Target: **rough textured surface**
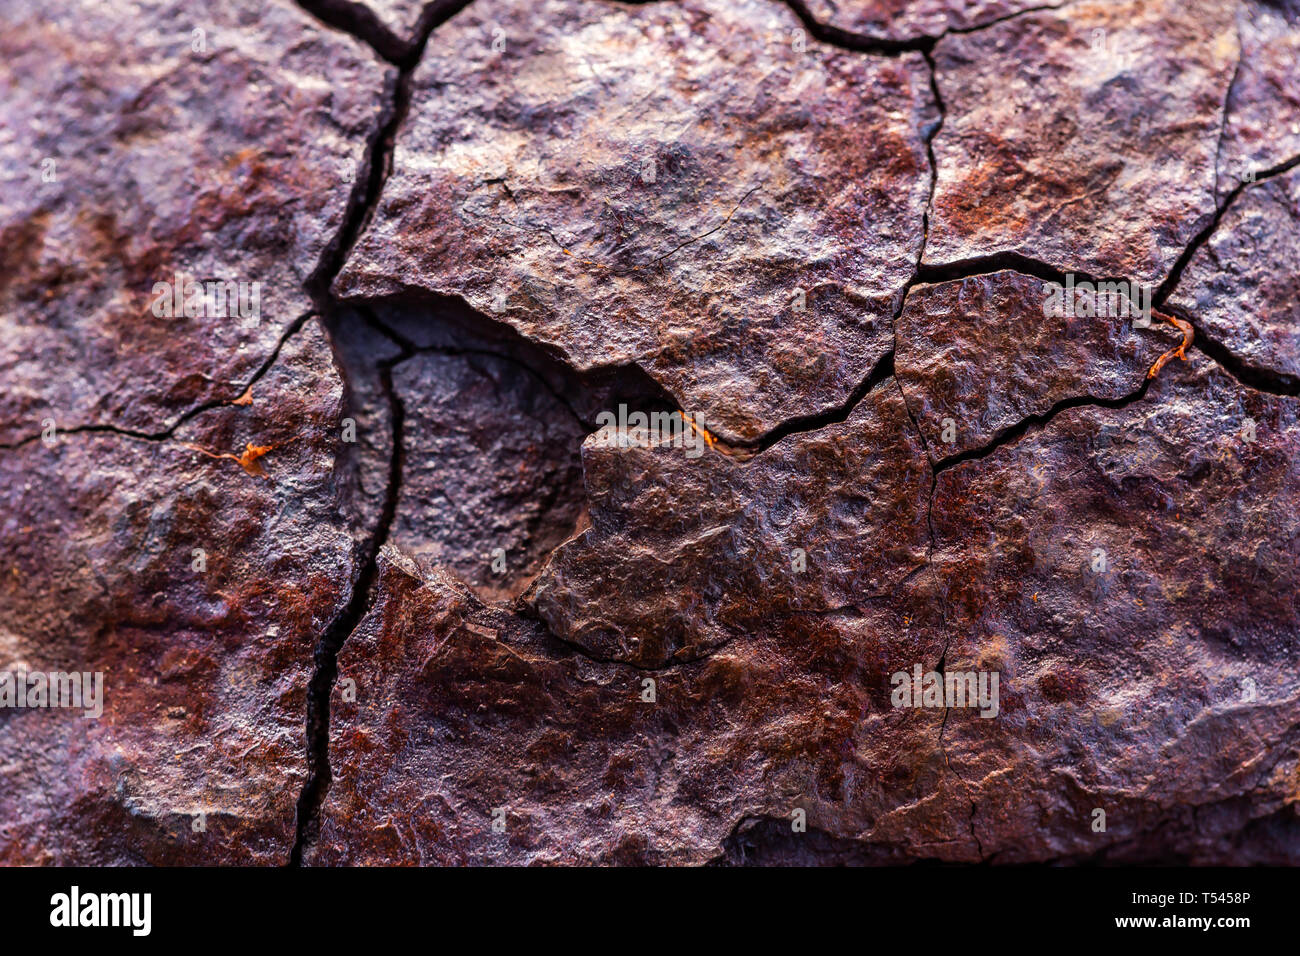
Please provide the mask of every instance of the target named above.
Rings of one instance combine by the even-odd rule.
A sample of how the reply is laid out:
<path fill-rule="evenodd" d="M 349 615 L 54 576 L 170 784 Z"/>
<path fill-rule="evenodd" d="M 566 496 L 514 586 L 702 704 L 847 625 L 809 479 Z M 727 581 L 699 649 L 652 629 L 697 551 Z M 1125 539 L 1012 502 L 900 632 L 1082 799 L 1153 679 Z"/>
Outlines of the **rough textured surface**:
<path fill-rule="evenodd" d="M 1137 0 L 1129 3 L 1076 3 L 1060 11 L 1027 14 L 975 33 L 946 35 L 934 48 L 938 85 L 946 107 L 945 121 L 933 144 L 938 172 L 925 261 L 940 263 L 1011 251 L 1069 269 L 1157 284 L 1215 209 L 1215 163 L 1225 100 L 1239 53 L 1232 4 L 1218 0 Z"/>
<path fill-rule="evenodd" d="M 652 674 L 574 656 L 534 624 L 501 608 L 485 607 L 441 571 L 424 578 L 410 560 L 388 550 L 381 559 L 378 602 L 341 653 L 340 674 L 356 684 L 354 702 L 336 692 L 333 703 L 335 782 L 324 805 L 320 839 L 308 856 L 309 863 L 479 864 L 484 863 L 702 863 L 722 857 L 732 829 L 753 818 L 789 819 L 793 809 L 804 809 L 811 827 L 831 825 L 864 837 L 856 846 L 879 862 L 888 860 L 902 833 L 920 855 L 975 856 L 965 822 L 970 809 L 946 777 L 935 743 L 941 716 L 937 711 L 894 710 L 876 694 L 891 656 L 879 636 L 892 633 L 897 650 L 938 658 L 935 634 L 906 635 L 900 614 L 882 606 L 864 609 L 862 618 L 798 617 L 694 664 Z M 645 678 L 656 681 L 654 704 L 643 701 Z M 496 810 L 503 810 L 504 833 L 491 829 Z"/>
<path fill-rule="evenodd" d="M 726 3 L 704 0 L 626 7 L 581 0 L 552 0 L 527 7 L 489 0 L 474 3 L 439 30 L 416 74 L 412 110 L 399 133 L 393 170 L 375 215 L 335 286 L 343 297 L 378 296 L 421 290 L 453 295 L 558 349 L 579 369 L 637 362 L 719 435 L 752 440 L 793 414 L 817 412 L 842 403 L 890 346 L 889 320 L 921 247 L 921 220 L 930 180 L 923 130 L 937 118 L 922 57 L 872 58 L 815 44 L 796 51 L 788 32 L 799 23 L 787 9 L 766 0 Z"/>
<path fill-rule="evenodd" d="M 216 409 L 198 416 L 169 442 L 140 441 L 116 434 L 64 436 L 50 448 L 38 441 L 0 455 L 0 488 L 4 488 L 0 546 L 0 670 L 103 672 L 103 716 L 89 720 L 73 709 L 0 710 L 0 860 L 7 864 L 284 864 L 295 841 L 295 803 L 306 774 L 304 714 L 315 640 L 347 595 L 355 574 L 353 536 L 338 503 L 333 468 L 342 391 L 322 330 L 313 322 L 292 338 L 255 390 L 252 405 Z M 232 460 L 210 458 L 188 446 L 240 453 L 247 443 L 275 446 L 259 460 L 268 477 L 251 476 Z"/>
<path fill-rule="evenodd" d="M 394 371 L 394 387 L 406 410 L 404 433 L 404 479 L 390 541 L 418 559 L 449 568 L 491 599 L 517 594 L 535 572 L 542 558 L 576 530 L 583 513 L 582 474 L 578 448 L 586 431 L 573 413 L 525 367 L 491 355 L 445 355 L 425 353 L 414 356 Z"/>
<path fill-rule="evenodd" d="M 1266 397 L 1243 388 L 1202 361 L 1125 409 L 1072 409 L 1016 446 L 942 472 L 935 492 L 935 569 L 850 612 L 792 615 L 778 626 L 762 625 L 704 659 L 665 670 L 641 672 L 572 655 L 530 621 L 481 603 L 443 573 L 425 574 L 393 549 L 382 556 L 378 603 L 343 652 L 341 672 L 355 683 L 355 699 L 334 698 L 336 780 L 311 863 L 731 863 L 1082 860 L 1114 862 L 1177 858 L 1197 863 L 1294 862 L 1300 684 L 1280 667 L 1297 652 L 1297 526 L 1286 506 L 1300 487 L 1292 452 L 1300 429 L 1295 400 Z M 1004 675 L 1001 717 L 987 721 L 967 712 L 891 708 L 888 673 L 943 659 L 950 670 L 993 667 Z M 1093 576 L 1091 548 L 1110 544 L 1108 570 Z M 1246 413 L 1259 421 L 1257 442 L 1245 442 L 1237 432 Z M 806 811 L 809 833 L 790 833 L 793 809 Z M 1107 813 L 1105 832 L 1093 829 L 1096 808 Z M 1124 516 L 1141 511 L 1145 525 L 1134 530 Z M 1246 678 L 1256 680 L 1256 698 L 1243 700 Z M 647 678 L 655 681 L 655 702 L 642 699 Z"/>
<path fill-rule="evenodd" d="M 554 548 L 585 525 L 587 511 L 579 449 L 600 411 L 623 403 L 646 409 L 664 408 L 663 396 L 651 381 L 619 369 L 598 376 L 579 376 L 509 330 L 447 303 L 368 307 L 341 313 L 333 332 L 350 386 L 347 413 L 355 425 L 356 442 L 345 447 L 345 484 L 367 527 L 378 524 L 392 483 L 394 410 L 402 420 L 397 490 L 390 539 L 419 560 L 452 569 L 487 599 L 511 597 L 522 591 Z"/>
<path fill-rule="evenodd" d="M 1300 379 L 1300 169 L 1245 187 L 1224 215 L 1215 232 L 1190 260 L 1169 305 L 1195 320 L 1198 326 L 1247 365 Z"/>
<path fill-rule="evenodd" d="M 634 431 L 621 443 L 610 429 L 593 434 L 582 447 L 591 527 L 558 550 L 535 584 L 530 601 L 559 638 L 581 646 L 593 655 L 651 667 L 689 659 L 793 612 L 829 613 L 884 594 L 924 564 L 927 541 L 925 512 L 930 476 L 898 390 L 885 383 L 867 396 L 845 423 L 790 437 L 743 464 L 714 451 L 691 459 L 687 450 Z"/>
<path fill-rule="evenodd" d="M 183 3 L 151 0 L 129 6 L 62 0 L 39 6 L 7 0 L 0 8 L 0 88 L 4 88 L 5 122 L 0 127 L 0 357 L 0 444 L 39 434 L 47 418 L 61 429 L 106 423 L 154 434 L 199 403 L 237 397 L 291 322 L 312 309 L 303 285 L 339 226 L 369 138 L 377 131 L 386 72 L 362 44 L 327 30 L 289 2 Z M 259 283 L 260 322 L 248 323 L 228 304 L 209 303 L 202 316 L 158 317 L 153 310 L 155 283 L 172 283 L 177 273 L 192 280 Z M 245 313 L 252 316 L 251 284 Z"/>
<path fill-rule="evenodd" d="M 332 323 L 331 335 L 346 383 L 343 427 L 351 422 L 355 442 L 345 442 L 340 450 L 340 482 L 351 509 L 359 516 L 362 527 L 372 529 L 378 526 L 389 493 L 393 452 L 393 404 L 385 384 L 384 371 L 401 359 L 403 351 L 400 346 L 357 313 L 348 311 Z"/>
<path fill-rule="evenodd" d="M 980 26 L 1037 7 L 1061 5 L 1043 0 L 882 0 L 805 0 L 806 10 L 819 23 L 865 37 L 904 41 L 921 37 L 938 36 L 950 30 L 962 30 Z"/>
<path fill-rule="evenodd" d="M 1231 838 L 1249 822 L 1294 805 L 1300 776 L 1300 681 L 1289 664 L 1300 649 L 1300 529 L 1294 505 L 1300 482 L 1295 450 L 1300 436 L 1300 401 L 1251 392 L 1203 359 L 1169 367 L 1144 400 L 1120 409 L 1074 408 L 1015 445 L 940 473 L 934 499 L 935 569 L 942 582 L 951 668 L 988 667 L 1003 673 L 1002 716 L 988 721 L 954 710 L 942 738 L 952 769 L 971 785 L 974 828 L 984 848 L 1008 862 L 1086 853 L 1110 844 L 1112 859 L 1143 858 L 1157 845 L 1196 862 L 1250 862 L 1249 854 L 1236 855 Z M 1106 811 L 1107 831 L 1097 835 L 1084 825 L 1096 807 Z M 1271 850 L 1296 859 L 1295 839 Z M 1257 422 L 1252 442 L 1244 426 L 1247 417 Z"/>
<path fill-rule="evenodd" d="M 1019 3 L 613 3 L 594 0 L 359 7 L 339 0 L 214 8 L 57 2 L 40 16 L 0 4 L 0 158 L 0 751 L 0 863 L 527 864 L 1300 863 L 1300 415 L 1295 336 L 1294 3 L 1083 0 L 1036 12 Z M 1172 337 L 1117 315 L 1044 313 L 1048 279 L 1070 270 L 1159 286 L 1153 305 L 1198 324 L 1188 359 L 1148 373 Z M 175 273 L 264 283 L 261 324 L 153 318 L 148 297 Z M 103 672 L 104 714 L 11 706 L 6 675 L 17 669 Z M 1000 686 L 991 702 L 900 697 L 899 677 L 929 673 Z M 650 427 L 682 423 L 682 411 L 704 414 L 676 444 Z M 1264 164 L 1261 183 L 1238 188 L 1241 163 Z"/>
<path fill-rule="evenodd" d="M 1243 3 L 1237 15 L 1241 47 L 1240 63 L 1233 80 L 1219 156 L 1219 188 L 1221 196 L 1243 181 L 1300 154 L 1300 4 L 1292 0 Z"/>
<path fill-rule="evenodd" d="M 1173 342 L 1156 328 L 1134 328 L 1132 318 L 1078 316 L 1085 297 L 1077 293 L 1073 316 L 1066 313 L 1063 291 L 1061 316 L 1044 317 L 1044 303 L 1049 299 L 1048 282 L 1031 276 L 1006 271 L 934 285 L 920 285 L 911 290 L 897 324 L 896 375 L 935 461 L 977 449 L 1028 417 L 1045 415 L 1057 402 L 1086 396 L 1114 401 L 1138 390 L 1150 366 Z"/>

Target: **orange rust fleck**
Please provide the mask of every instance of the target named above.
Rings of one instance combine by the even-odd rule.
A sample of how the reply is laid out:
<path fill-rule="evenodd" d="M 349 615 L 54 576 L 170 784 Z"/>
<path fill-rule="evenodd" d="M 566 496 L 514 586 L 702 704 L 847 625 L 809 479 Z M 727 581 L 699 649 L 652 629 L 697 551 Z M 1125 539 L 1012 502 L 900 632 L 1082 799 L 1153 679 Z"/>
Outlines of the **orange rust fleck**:
<path fill-rule="evenodd" d="M 276 446 L 270 445 L 261 446 L 247 443 L 244 452 L 239 456 L 229 453 L 214 453 L 196 444 L 182 443 L 184 447 L 203 454 L 208 457 L 219 460 L 226 459 L 234 461 L 246 472 L 250 475 L 269 479 L 269 475 L 264 468 L 259 460 Z"/>
<path fill-rule="evenodd" d="M 683 413 L 682 418 L 691 427 L 693 431 L 701 436 L 711 448 L 715 443 L 715 439 L 703 425 L 697 425 L 693 420 L 692 416 Z"/>
<path fill-rule="evenodd" d="M 1177 347 L 1166 352 L 1159 357 L 1151 367 L 1147 375 L 1148 379 L 1155 378 L 1166 364 L 1174 357 L 1186 361 L 1186 350 L 1193 340 L 1193 329 L 1190 324 L 1173 316 L 1156 312 L 1159 318 L 1175 326 L 1183 335 L 1183 340 Z"/>

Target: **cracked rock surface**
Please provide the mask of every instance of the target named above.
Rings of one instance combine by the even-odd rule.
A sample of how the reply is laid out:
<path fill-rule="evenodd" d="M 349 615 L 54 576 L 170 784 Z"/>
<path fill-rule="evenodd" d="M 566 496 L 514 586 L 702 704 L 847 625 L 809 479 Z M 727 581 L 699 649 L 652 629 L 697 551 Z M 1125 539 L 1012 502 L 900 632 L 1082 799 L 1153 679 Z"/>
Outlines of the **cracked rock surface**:
<path fill-rule="evenodd" d="M 406 406 L 404 479 L 390 541 L 418 559 L 451 569 L 490 598 L 505 598 L 522 589 L 543 557 L 573 532 L 583 513 L 582 472 L 577 447 L 584 433 L 580 422 L 523 367 L 494 356 L 421 354 L 402 364 L 394 373 L 394 386 Z"/>
<path fill-rule="evenodd" d="M 1032 8 L 1058 5 L 1035 0 L 973 0 L 967 3 L 954 0 L 804 0 L 808 13 L 817 23 L 849 33 L 872 39 L 881 38 L 896 41 L 907 41 L 922 37 L 934 37 L 951 30 L 971 29 Z"/>
<path fill-rule="evenodd" d="M 0 3 L 0 418 L 0 862 L 10 864 L 509 865 L 895 865 L 921 863 L 1300 864 L 1300 373 L 1296 4 L 1245 0 L 894 0 L 433 1 L 94 4 L 57 0 L 39 13 Z M 155 313 L 156 285 L 176 278 L 260 282 L 260 318 Z M 100 676 L 103 694 L 77 708 L 17 701 L 17 674 Z M 1151 325 L 1092 293 L 1102 281 L 1148 304 Z"/>
<path fill-rule="evenodd" d="M 790 437 L 743 464 L 715 452 L 692 460 L 686 450 L 633 431 L 623 443 L 608 429 L 590 436 L 582 447 L 592 527 L 558 549 L 536 583 L 529 600 L 559 638 L 579 645 L 594 656 L 655 667 L 695 657 L 734 638 L 742 639 L 794 612 L 830 612 L 885 593 L 926 562 L 926 510 L 930 475 L 898 390 L 885 383 L 869 394 L 845 423 Z"/>
<path fill-rule="evenodd" d="M 527 6 L 490 0 L 474 3 L 437 32 L 415 74 L 411 111 L 398 134 L 393 170 L 373 218 L 334 286 L 345 299 L 419 290 L 454 296 L 560 351 L 578 369 L 637 362 L 714 431 L 733 440 L 754 440 L 792 414 L 818 412 L 842 403 L 890 346 L 889 321 L 922 244 L 922 217 L 931 179 L 923 136 L 937 117 L 922 56 L 876 59 L 816 44 L 798 48 L 789 35 L 799 22 L 786 8 L 766 0 L 725 3 L 702 0 L 628 7 L 584 0 L 552 0 Z"/>
<path fill-rule="evenodd" d="M 1133 316 L 1126 321 L 1084 314 L 1085 297 L 1075 293 L 1073 307 L 1068 307 L 1064 285 L 1059 285 L 1062 300 L 1059 315 L 1043 316 L 1051 284 L 1032 276 L 1004 270 L 994 274 L 913 288 L 897 324 L 896 374 L 931 454 L 936 460 L 976 450 L 1028 417 L 1045 415 L 1059 402 L 1082 396 L 1114 401 L 1137 391 L 1154 361 L 1171 343 L 1153 328 L 1134 328 Z"/>
<path fill-rule="evenodd" d="M 1240 52 L 1231 3 L 1216 0 L 1073 3 L 1062 10 L 1030 13 L 974 33 L 945 35 L 933 52 L 947 115 L 933 144 L 938 172 L 925 260 L 939 264 L 1009 251 L 1100 276 L 1125 276 L 1140 282 L 1159 283 L 1184 247 L 1215 210 L 1216 157 L 1227 93 Z"/>
<path fill-rule="evenodd" d="M 1169 305 L 1195 320 L 1205 334 L 1219 342 L 1240 362 L 1300 381 L 1300 168 L 1244 188 L 1224 215 L 1216 230 L 1191 260 Z"/>
<path fill-rule="evenodd" d="M 967 852 L 966 805 L 936 787 L 944 772 L 935 746 L 940 714 L 882 707 L 870 691 L 889 657 L 875 635 L 887 632 L 909 650 L 937 656 L 935 633 L 903 637 L 901 616 L 888 606 L 870 607 L 853 619 L 798 618 L 690 665 L 651 674 L 574 655 L 536 624 L 502 607 L 485 606 L 441 570 L 426 575 L 394 549 L 384 549 L 375 606 L 341 652 L 340 676 L 355 683 L 354 701 L 336 692 L 333 705 L 335 783 L 322 809 L 321 835 L 306 859 L 315 864 L 363 863 L 454 864 L 507 863 L 697 864 L 723 859 L 724 845 L 741 821 L 777 816 L 785 820 L 794 805 L 844 833 L 870 833 L 879 860 L 887 859 L 897 834 L 910 831 L 926 852 Z M 655 703 L 645 702 L 646 679 L 654 680 Z M 505 832 L 493 831 L 493 818 L 504 820 Z"/>
<path fill-rule="evenodd" d="M 113 433 L 63 435 L 51 448 L 38 441 L 0 455 L 0 481 L 11 499 L 0 526 L 0 670 L 102 672 L 102 716 L 89 720 L 80 710 L 0 709 L 0 748 L 6 756 L 0 786 L 0 858 L 6 864 L 281 864 L 294 844 L 296 796 L 306 777 L 302 728 L 316 636 L 343 604 L 356 572 L 354 539 L 335 492 L 334 461 L 342 388 L 322 329 L 313 321 L 291 339 L 254 391 L 253 404 L 206 411 L 166 441 L 144 441 Z M 269 477 L 253 477 L 230 459 L 214 459 L 194 449 L 241 451 L 247 443 L 274 446 L 257 462 Z"/>
<path fill-rule="evenodd" d="M 37 435 L 48 418 L 60 429 L 104 423 L 153 433 L 200 403 L 236 398 L 290 324 L 313 307 L 304 286 L 342 220 L 352 186 L 383 102 L 384 69 L 367 47 L 324 28 L 286 0 L 186 3 L 152 0 L 133 5 L 59 0 L 41 6 L 7 0 L 0 7 L 0 84 L 6 91 L 0 142 L 0 324 L 0 445 Z M 181 275 L 183 303 L 198 280 L 244 285 L 244 295 L 176 309 L 174 295 L 156 292 L 157 283 L 175 284 Z M 170 308 L 163 316 L 154 310 L 159 299 Z"/>
<path fill-rule="evenodd" d="M 1163 843 L 1194 863 L 1253 863 L 1252 853 L 1288 854 L 1287 845 L 1242 851 L 1232 841 L 1248 822 L 1294 806 L 1299 741 L 1300 683 L 1285 661 L 1294 660 L 1300 635 L 1300 529 L 1293 504 L 1300 482 L 1294 451 L 1300 427 L 1298 400 L 1252 392 L 1202 358 L 1157 380 L 1144 400 L 1119 409 L 1073 408 L 1018 443 L 940 473 L 934 499 L 935 561 L 950 631 L 948 667 L 998 669 L 1004 682 L 1001 717 L 988 721 L 954 709 L 942 738 L 952 769 L 971 786 L 982 849 L 1008 862 L 1081 855 L 1096 847 L 1089 830 L 1064 824 L 1105 808 L 1108 860 L 1148 859 Z"/>
<path fill-rule="evenodd" d="M 1219 157 L 1218 187 L 1222 195 L 1247 179 L 1300 154 L 1300 5 L 1293 0 L 1271 3 L 1263 1 L 1240 5 L 1237 18 L 1241 49 L 1239 65 L 1233 79 Z"/>

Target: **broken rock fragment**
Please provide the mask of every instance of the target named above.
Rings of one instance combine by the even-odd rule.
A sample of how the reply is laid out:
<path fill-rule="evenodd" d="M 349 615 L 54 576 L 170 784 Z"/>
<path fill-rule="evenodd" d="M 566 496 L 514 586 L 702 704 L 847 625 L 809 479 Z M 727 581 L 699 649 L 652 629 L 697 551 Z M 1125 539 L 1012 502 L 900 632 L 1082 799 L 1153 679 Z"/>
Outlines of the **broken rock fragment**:
<path fill-rule="evenodd" d="M 945 263 L 1009 252 L 1047 262 L 1058 268 L 1159 284 L 1185 246 L 1215 212 L 1215 164 L 1226 96 L 1239 54 L 1232 4 L 1217 0 L 1072 3 L 1060 10 L 1029 13 L 976 32 L 946 35 L 935 47 L 936 80 L 946 108 L 944 122 L 933 143 L 937 174 L 925 259 L 931 263 Z"/>
<path fill-rule="evenodd" d="M 931 474 L 898 390 L 887 381 L 865 396 L 845 422 L 790 436 L 746 462 L 712 449 L 693 449 L 666 440 L 664 431 L 633 431 L 621 437 L 611 426 L 587 438 L 582 451 L 591 527 L 557 550 L 534 584 L 528 599 L 558 636 L 598 656 L 648 667 L 688 660 L 796 612 L 829 613 L 887 593 L 925 563 L 928 540 L 925 517 Z"/>
<path fill-rule="evenodd" d="M 1219 343 L 1244 365 L 1285 379 L 1293 386 L 1300 381 L 1300 168 L 1246 187 L 1236 198 L 1204 245 L 1192 256 L 1168 305 L 1192 319 L 1208 337 Z"/>
<path fill-rule="evenodd" d="M 933 504 L 934 560 L 951 640 L 945 655 L 948 670 L 1000 673 L 999 718 L 983 720 L 968 710 L 952 710 L 942 735 L 943 752 L 971 793 L 974 829 L 985 852 L 1004 862 L 1090 856 L 1112 862 L 1164 859 L 1223 864 L 1283 856 L 1296 863 L 1299 844 L 1241 846 L 1253 824 L 1294 807 L 1300 770 L 1300 681 L 1291 667 L 1300 634 L 1300 532 L 1294 504 L 1299 487 L 1300 403 L 1247 389 L 1198 354 L 1190 364 L 1176 363 L 1154 381 L 1143 399 L 1118 408 L 1076 407 L 990 455 L 940 471 Z"/>
<path fill-rule="evenodd" d="M 1150 292 L 1125 283 L 1104 284 L 1071 277 L 1059 284 L 1009 270 L 955 281 L 912 287 L 897 323 L 896 375 L 935 462 L 976 449 L 1030 417 L 1045 414 L 1058 402 L 1085 398 L 1116 400 L 1138 391 L 1149 368 L 1171 343 L 1167 333 L 1140 325 L 1151 322 Z"/>
<path fill-rule="evenodd" d="M 784 5 L 758 0 L 622 6 L 579 0 L 552 0 L 530 6 L 487 0 L 473 3 L 439 29 L 416 73 L 410 114 L 397 133 L 393 171 L 376 212 L 334 287 L 345 298 L 379 297 L 421 291 L 456 297 L 562 353 L 579 370 L 637 362 L 715 433 L 735 441 L 752 441 L 789 418 L 840 406 L 891 346 L 890 319 L 920 250 L 930 176 L 923 135 L 937 116 L 921 54 L 883 58 L 790 38 L 799 21 Z"/>
<path fill-rule="evenodd" d="M 1241 182 L 1253 181 L 1258 175 L 1300 155 L 1300 6 L 1292 0 L 1276 3 L 1260 0 L 1241 4 L 1237 18 L 1241 44 L 1240 63 L 1232 83 L 1219 157 L 1218 187 L 1221 199 Z"/>
<path fill-rule="evenodd" d="M 60 430 L 87 424 L 110 424 L 154 434 L 200 403 L 237 398 L 290 324 L 313 308 L 304 286 L 339 227 L 384 99 L 385 71 L 365 46 L 319 24 L 288 0 L 182 3 L 160 0 L 131 4 L 60 0 L 38 6 L 7 0 L 0 4 L 0 87 L 4 87 L 5 119 L 0 135 L 0 364 L 0 443 L 11 443 L 41 432 L 47 420 Z"/>
<path fill-rule="evenodd" d="M 422 562 L 432 562 L 457 574 L 488 600 L 515 597 L 534 576 L 547 554 L 586 522 L 579 448 L 603 409 L 670 407 L 660 388 L 634 369 L 607 369 L 601 375 L 579 376 L 507 327 L 451 303 L 423 302 L 339 310 L 330 327 L 345 374 L 347 405 L 343 477 L 347 495 L 369 529 L 384 527 L 386 537 Z M 400 455 L 393 455 L 394 425 L 399 433 Z"/>
<path fill-rule="evenodd" d="M 296 800 L 306 774 L 305 699 L 316 641 L 347 597 L 356 571 L 351 519 L 338 507 L 335 462 L 342 391 L 323 332 L 313 321 L 287 342 L 276 363 L 254 387 L 252 403 L 198 414 L 173 440 L 144 441 L 116 433 L 72 434 L 0 453 L 0 671 L 95 673 L 103 679 L 98 717 L 70 708 L 0 708 L 0 746 L 7 767 L 0 777 L 0 862 L 71 865 L 284 864 L 294 843 Z M 233 461 L 208 457 L 185 446 L 236 453 L 249 444 L 272 447 L 260 460 L 267 477 L 252 476 Z"/>

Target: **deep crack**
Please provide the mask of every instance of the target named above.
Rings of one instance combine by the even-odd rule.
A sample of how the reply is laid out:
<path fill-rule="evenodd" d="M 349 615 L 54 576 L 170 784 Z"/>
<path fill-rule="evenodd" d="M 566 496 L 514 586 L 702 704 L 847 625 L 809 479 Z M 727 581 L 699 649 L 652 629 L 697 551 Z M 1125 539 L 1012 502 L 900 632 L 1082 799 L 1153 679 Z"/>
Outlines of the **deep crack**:
<path fill-rule="evenodd" d="M 722 446 L 722 451 L 742 457 L 758 454 L 792 434 L 813 431 L 846 421 L 860 402 L 885 380 L 893 377 L 932 474 L 926 517 L 930 541 L 925 565 L 932 571 L 936 543 L 932 514 L 939 473 L 964 462 L 984 458 L 1067 409 L 1087 405 L 1117 409 L 1142 399 L 1150 385 L 1149 377 L 1135 391 L 1114 400 L 1078 395 L 1058 401 L 1048 411 L 1023 418 L 981 447 L 935 461 L 896 372 L 897 323 L 915 284 L 958 280 L 1007 269 L 1061 284 L 1067 273 L 1053 265 L 1019 253 L 1005 252 L 942 264 L 924 263 L 938 173 L 933 144 L 947 117 L 931 52 L 944 34 L 974 32 L 1018 16 L 1068 6 L 1068 2 L 1028 8 L 975 26 L 900 41 L 867 37 L 816 22 L 802 0 L 786 2 L 817 40 L 852 50 L 883 55 L 915 51 L 924 56 L 939 117 L 924 137 L 930 168 L 929 193 L 922 219 L 921 252 L 893 312 L 894 346 L 881 356 L 844 402 L 824 410 L 787 419 L 757 439 Z M 378 567 L 378 556 L 395 519 L 404 461 L 404 407 L 392 384 L 392 368 L 422 351 L 458 355 L 484 354 L 511 361 L 539 379 L 580 422 L 582 415 L 536 371 L 511 356 L 485 350 L 438 346 L 420 348 L 370 315 L 371 320 L 401 349 L 397 356 L 377 364 L 391 415 L 392 445 L 384 504 L 374 531 L 364 547 L 364 561 L 346 607 L 331 622 L 317 645 L 308 702 L 309 778 L 299 798 L 297 832 L 290 863 L 300 864 L 305 846 L 316 837 L 320 810 L 331 780 L 329 757 L 329 703 L 337 673 L 337 654 L 367 610 Z M 365 156 L 364 174 L 353 188 L 342 226 L 323 254 L 307 285 L 322 314 L 333 316 L 338 307 L 328 290 L 376 206 L 391 167 L 396 134 L 410 107 L 415 67 L 433 28 L 467 5 L 466 0 L 427 6 L 418 38 L 405 45 L 367 9 L 346 0 L 300 0 L 321 19 L 360 38 L 400 71 Z M 1245 384 L 1280 394 L 1296 395 L 1296 380 L 1245 365 L 1198 329 L 1197 347 Z M 1216 161 L 1216 211 L 1205 228 L 1186 246 L 1157 292 L 1153 303 L 1160 306 L 1176 287 L 1186 265 L 1215 230 L 1227 209 L 1249 184 L 1241 183 L 1218 205 Z M 694 658 L 659 667 L 642 667 L 622 660 L 601 658 L 545 629 L 546 634 L 573 652 L 604 664 L 619 664 L 650 672 L 689 665 L 716 653 L 716 647 Z M 960 780 L 971 801 L 970 832 L 982 859 L 984 854 L 975 825 L 977 807 L 968 782 L 952 768 L 942 741 L 949 713 L 946 707 L 937 742 L 947 768 Z M 1286 171 L 1300 163 L 1299 156 L 1259 175 L 1257 182 Z M 951 639 L 941 601 L 945 641 L 938 667 L 944 669 Z M 1127 281 L 1098 279 L 1076 270 L 1072 273 L 1083 281 Z M 1231 83 L 1225 101 L 1224 128 Z"/>
<path fill-rule="evenodd" d="M 1100 398 L 1090 395 L 1069 397 L 1056 402 L 1047 411 L 1027 416 L 1015 424 L 999 431 L 991 440 L 983 445 L 941 459 L 934 465 L 936 473 L 940 473 L 965 462 L 983 459 L 991 455 L 1001 448 L 1012 443 L 1025 434 L 1034 426 L 1045 427 L 1059 414 L 1069 409 L 1086 406 L 1114 409 L 1123 408 L 1143 398 L 1154 379 L 1145 376 L 1142 383 L 1136 390 L 1114 399 Z"/>
<path fill-rule="evenodd" d="M 314 672 L 308 687 L 307 704 L 308 778 L 298 800 L 295 842 L 289 860 L 291 866 L 301 865 L 302 854 L 308 842 L 314 841 L 318 830 L 320 809 L 333 777 L 329 756 L 330 734 L 330 702 L 338 671 L 337 658 L 342 646 L 369 609 L 370 595 L 377 576 L 379 554 L 389 535 L 397 509 L 404 463 L 404 430 L 405 409 L 392 381 L 392 369 L 412 355 L 404 350 L 396 356 L 378 363 L 380 383 L 389 403 L 392 439 L 388 479 L 383 506 L 375 528 L 364 548 L 362 566 L 347 603 L 321 636 L 313 655 Z"/>
<path fill-rule="evenodd" d="M 1194 236 L 1176 260 L 1169 273 L 1154 293 L 1153 306 L 1162 307 L 1171 294 L 1175 291 L 1185 269 L 1198 250 L 1213 236 L 1224 216 L 1236 200 L 1245 190 L 1300 166 L 1300 154 L 1257 174 L 1252 182 L 1240 181 L 1228 194 L 1221 206 L 1216 203 L 1216 209 L 1210 220 L 1202 230 Z"/>
<path fill-rule="evenodd" d="M 368 609 L 370 593 L 377 574 L 379 552 L 387 538 L 396 512 L 402 470 L 404 409 L 392 383 L 392 367 L 409 356 L 404 349 L 397 357 L 378 364 L 381 385 L 389 403 L 392 441 L 385 499 L 377 524 L 362 551 L 362 565 L 348 601 L 322 633 L 313 655 L 314 671 L 308 687 L 306 726 L 308 777 L 298 799 L 294 841 L 288 865 L 300 866 L 305 846 L 318 832 L 320 809 L 332 779 L 329 750 L 330 700 L 337 675 L 337 654 Z M 380 113 L 378 129 L 367 145 L 361 173 L 351 193 L 340 229 L 322 252 L 318 264 L 305 286 L 329 324 L 337 315 L 338 305 L 329 290 L 361 231 L 376 206 L 392 166 L 397 132 L 410 107 L 414 72 L 430 36 L 437 27 L 467 5 L 468 0 L 431 3 L 422 15 L 417 35 L 399 64 L 399 73 L 392 87 L 391 100 Z"/>

